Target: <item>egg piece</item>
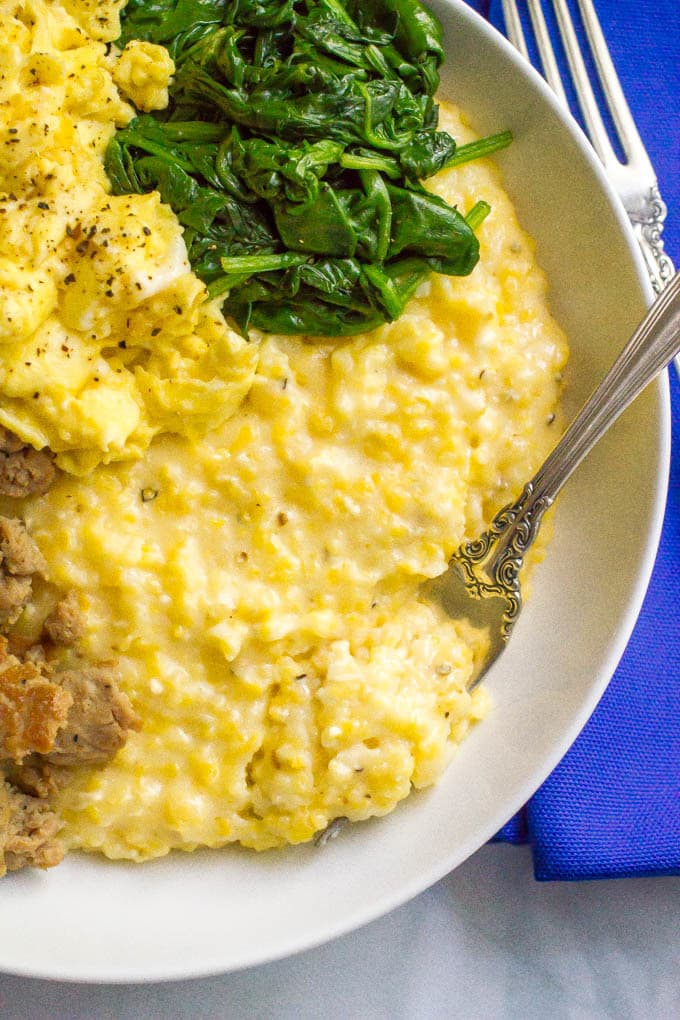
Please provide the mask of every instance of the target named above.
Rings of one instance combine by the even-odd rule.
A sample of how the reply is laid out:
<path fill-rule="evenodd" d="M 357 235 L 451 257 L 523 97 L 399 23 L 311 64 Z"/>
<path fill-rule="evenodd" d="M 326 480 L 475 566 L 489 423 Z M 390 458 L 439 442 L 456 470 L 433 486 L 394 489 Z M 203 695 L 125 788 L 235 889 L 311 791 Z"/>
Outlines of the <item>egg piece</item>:
<path fill-rule="evenodd" d="M 118 38 L 121 30 L 120 21 L 120 13 L 127 0 L 63 0 L 63 8 L 72 16 L 84 33 L 93 39 L 109 42 Z"/>
<path fill-rule="evenodd" d="M 113 78 L 123 94 L 127 96 L 138 109 L 146 112 L 165 108 L 169 100 L 168 87 L 176 66 L 165 48 L 142 40 L 132 40 L 127 44 L 114 65 Z"/>
<path fill-rule="evenodd" d="M 12 258 L 0 257 L 0 345 L 5 343 L 12 344 L 19 340 L 32 336 L 47 319 L 55 307 L 57 300 L 57 288 L 52 275 L 45 269 L 32 269 L 20 271 Z M 0 366 L 0 372 L 7 372 L 11 367 L 12 351 L 2 351 Z"/>
<path fill-rule="evenodd" d="M 0 400 L 0 423 L 36 447 L 49 446 L 63 470 L 84 475 L 100 463 L 140 457 L 157 435 L 167 432 L 194 436 L 220 424 L 237 409 L 250 387 L 257 362 L 257 348 L 232 331 L 189 266 L 181 225 L 158 193 L 112 197 L 102 158 L 115 129 L 136 115 L 120 88 L 142 108 L 155 110 L 167 103 L 167 86 L 174 67 L 165 49 L 145 43 L 132 44 L 120 53 L 104 45 L 119 35 L 120 2 L 0 0 Z"/>
<path fill-rule="evenodd" d="M 122 329 L 130 312 L 146 299 L 162 291 L 168 291 L 179 278 L 191 272 L 180 225 L 171 209 L 161 203 L 158 192 L 146 195 L 110 196 L 86 218 L 75 225 L 72 232 L 78 242 L 70 259 L 59 306 L 60 317 L 67 326 L 86 332 L 93 332 L 101 340 Z"/>

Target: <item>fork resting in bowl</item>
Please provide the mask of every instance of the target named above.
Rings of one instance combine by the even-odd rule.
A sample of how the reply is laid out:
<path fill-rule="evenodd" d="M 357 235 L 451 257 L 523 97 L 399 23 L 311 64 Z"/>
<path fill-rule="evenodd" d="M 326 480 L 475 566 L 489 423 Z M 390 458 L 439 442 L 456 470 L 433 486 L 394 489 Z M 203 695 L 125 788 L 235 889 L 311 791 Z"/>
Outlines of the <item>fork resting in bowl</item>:
<path fill-rule="evenodd" d="M 486 656 L 477 669 L 471 687 L 476 685 L 503 651 L 522 608 L 520 573 L 526 554 L 537 535 L 542 518 L 571 474 L 620 415 L 648 384 L 680 351 L 680 276 L 678 272 L 660 294 L 610 369 L 539 469 L 524 487 L 518 499 L 504 507 L 495 517 L 489 529 L 476 539 L 460 546 L 443 574 L 424 583 L 421 589 L 424 596 L 438 602 L 451 618 L 467 618 L 474 627 L 488 627 L 489 645 Z"/>

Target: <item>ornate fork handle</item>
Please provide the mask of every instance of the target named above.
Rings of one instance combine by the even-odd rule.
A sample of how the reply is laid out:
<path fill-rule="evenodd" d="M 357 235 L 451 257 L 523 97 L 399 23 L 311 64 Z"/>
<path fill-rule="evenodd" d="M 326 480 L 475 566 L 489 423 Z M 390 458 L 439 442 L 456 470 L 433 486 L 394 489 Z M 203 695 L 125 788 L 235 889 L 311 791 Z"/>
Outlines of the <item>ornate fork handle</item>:
<path fill-rule="evenodd" d="M 674 266 L 666 253 L 661 235 L 667 211 L 666 206 L 661 197 L 657 186 L 652 186 L 640 203 L 627 203 L 627 211 L 644 258 L 654 291 L 658 295 L 669 284 L 674 272 Z"/>
<path fill-rule="evenodd" d="M 536 537 L 542 517 L 572 473 L 615 420 L 656 375 L 666 366 L 680 349 L 680 272 L 671 279 L 608 372 L 566 431 L 547 459 L 524 488 L 518 500 L 504 507 L 495 517 L 490 528 L 479 539 L 463 546 L 454 558 L 471 596 L 482 599 L 497 595 L 508 603 L 503 615 L 502 638 L 506 641 L 521 608 L 519 574 L 525 554 Z"/>
<path fill-rule="evenodd" d="M 495 516 L 489 529 L 474 541 L 463 545 L 453 558 L 461 574 L 465 587 L 472 598 L 481 600 L 498 597 L 503 601 L 500 638 L 501 645 L 506 642 L 523 606 L 519 576 L 525 555 L 536 537 L 544 513 L 552 503 L 552 499 L 536 493 L 533 480 L 524 487 L 520 496 L 515 502 L 507 505 Z"/>

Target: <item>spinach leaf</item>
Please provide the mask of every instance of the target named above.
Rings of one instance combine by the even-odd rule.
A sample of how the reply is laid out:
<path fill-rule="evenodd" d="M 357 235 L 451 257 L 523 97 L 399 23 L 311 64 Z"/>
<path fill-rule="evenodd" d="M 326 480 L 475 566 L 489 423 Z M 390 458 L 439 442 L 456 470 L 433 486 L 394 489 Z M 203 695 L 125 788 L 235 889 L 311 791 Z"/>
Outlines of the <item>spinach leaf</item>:
<path fill-rule="evenodd" d="M 133 38 L 165 45 L 177 65 L 168 110 L 138 117 L 114 135 L 106 155 L 106 167 L 115 193 L 142 193 L 157 189 L 182 222 L 190 262 L 213 296 L 222 298 L 224 311 L 245 335 L 250 328 L 279 333 L 345 337 L 397 318 L 429 272 L 469 275 L 480 256 L 476 232 L 490 208 L 480 200 L 466 217 L 424 188 L 421 182 L 441 170 L 502 148 L 511 140 L 508 132 L 458 148 L 452 136 L 437 129 L 436 91 L 443 54 L 440 25 L 419 0 L 130 0 L 122 14 L 121 46 Z"/>

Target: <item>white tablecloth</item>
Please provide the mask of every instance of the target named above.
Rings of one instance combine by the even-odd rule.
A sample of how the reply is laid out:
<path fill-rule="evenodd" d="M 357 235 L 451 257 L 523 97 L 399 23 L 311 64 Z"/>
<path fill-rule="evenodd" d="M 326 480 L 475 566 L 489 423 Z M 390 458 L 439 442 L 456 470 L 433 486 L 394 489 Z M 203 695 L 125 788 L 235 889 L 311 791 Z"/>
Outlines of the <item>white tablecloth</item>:
<path fill-rule="evenodd" d="M 465 864 L 414 901 L 349 936 L 289 959 L 239 973 L 202 980 L 145 986 L 79 986 L 0 975 L 0 1020 L 273 1020 L 507 1020 L 680 1020 L 680 881 L 675 878 L 621 880 L 593 883 L 537 884 L 533 879 L 528 850 L 502 846 L 485 847 Z M 55 918 L 55 926 L 68 924 L 68 918 Z"/>

